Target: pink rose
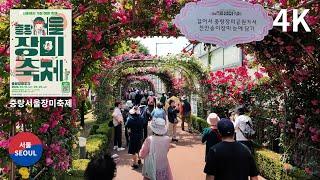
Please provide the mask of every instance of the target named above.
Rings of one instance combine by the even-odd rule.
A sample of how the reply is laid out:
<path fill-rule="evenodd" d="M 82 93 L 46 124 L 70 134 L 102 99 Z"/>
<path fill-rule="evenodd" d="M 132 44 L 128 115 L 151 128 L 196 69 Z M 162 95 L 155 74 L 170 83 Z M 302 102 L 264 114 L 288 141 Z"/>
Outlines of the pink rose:
<path fill-rule="evenodd" d="M 312 172 L 311 168 L 306 167 L 305 169 L 304 169 L 307 174 L 311 175 L 312 173 Z"/>
<path fill-rule="evenodd" d="M 45 123 L 43 124 L 42 125 L 39 129 L 39 132 L 42 133 L 46 133 L 48 131 L 49 125 Z"/>
<path fill-rule="evenodd" d="M 45 160 L 46 164 L 46 166 L 51 166 L 49 165 L 53 164 L 53 160 L 51 158 L 47 157 Z"/>
<path fill-rule="evenodd" d="M 64 136 L 66 134 L 67 130 L 65 128 L 61 127 L 59 129 L 59 134 L 60 136 Z"/>
<path fill-rule="evenodd" d="M 103 52 L 104 51 L 100 50 L 95 52 L 92 54 L 93 59 L 96 59 L 94 60 L 99 59 L 103 57 Z"/>
<path fill-rule="evenodd" d="M 11 72 L 10 71 L 10 65 L 9 64 L 5 64 L 5 68 L 4 68 L 7 73 Z"/>
<path fill-rule="evenodd" d="M 308 53 L 313 54 L 315 49 L 315 47 L 310 45 L 308 46 L 306 46 L 305 49 Z"/>
<path fill-rule="evenodd" d="M 259 79 L 263 77 L 263 74 L 259 72 L 255 72 L 254 74 L 257 79 Z"/>
<path fill-rule="evenodd" d="M 315 106 L 317 106 L 319 101 L 315 99 L 311 101 L 311 104 Z"/>
<path fill-rule="evenodd" d="M 96 0 L 96 1 L 98 4 L 107 3 L 109 1 L 107 0 Z"/>
<path fill-rule="evenodd" d="M 307 23 L 309 26 L 313 26 L 317 24 L 319 20 L 316 16 L 306 16 L 305 18 Z"/>

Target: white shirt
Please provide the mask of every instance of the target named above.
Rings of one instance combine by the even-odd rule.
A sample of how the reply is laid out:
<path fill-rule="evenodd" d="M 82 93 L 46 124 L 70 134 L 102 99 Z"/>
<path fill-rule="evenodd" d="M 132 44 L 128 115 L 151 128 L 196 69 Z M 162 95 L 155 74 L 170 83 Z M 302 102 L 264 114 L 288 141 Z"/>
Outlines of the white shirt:
<path fill-rule="evenodd" d="M 112 116 L 113 118 L 113 122 L 114 126 L 117 126 L 123 122 L 123 118 L 120 108 L 116 107 L 113 112 Z"/>
<path fill-rule="evenodd" d="M 241 115 L 235 118 L 235 120 L 234 127 L 235 125 L 236 139 L 238 141 L 248 141 L 248 140 L 243 134 L 240 130 L 240 128 L 243 132 L 244 130 L 246 125 L 247 124 L 245 123 L 249 121 L 252 125 L 252 121 L 250 117 L 246 115 Z"/>

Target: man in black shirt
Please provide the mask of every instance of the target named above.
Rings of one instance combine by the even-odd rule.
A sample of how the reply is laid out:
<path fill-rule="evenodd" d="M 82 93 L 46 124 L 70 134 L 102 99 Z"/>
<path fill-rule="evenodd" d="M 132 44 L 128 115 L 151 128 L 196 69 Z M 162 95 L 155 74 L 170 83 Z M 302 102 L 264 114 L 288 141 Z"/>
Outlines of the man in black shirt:
<path fill-rule="evenodd" d="M 252 180 L 258 180 L 258 171 L 253 157 L 248 148 L 239 142 L 235 142 L 234 137 L 234 127 L 232 122 L 228 119 L 224 119 L 218 122 L 218 129 L 222 137 L 222 142 L 219 143 L 210 148 L 210 150 L 207 156 L 206 163 L 204 171 L 207 175 L 205 180 L 248 180 L 248 176 Z"/>

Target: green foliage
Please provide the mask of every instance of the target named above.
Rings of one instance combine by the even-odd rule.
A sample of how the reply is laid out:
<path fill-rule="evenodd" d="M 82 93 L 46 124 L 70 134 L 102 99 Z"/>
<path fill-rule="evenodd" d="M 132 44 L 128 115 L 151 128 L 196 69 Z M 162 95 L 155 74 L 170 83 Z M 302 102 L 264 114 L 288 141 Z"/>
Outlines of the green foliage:
<path fill-rule="evenodd" d="M 88 164 L 91 161 L 88 159 L 77 159 L 72 161 L 72 166 L 71 170 L 67 173 L 64 174 L 60 177 L 57 179 L 70 180 L 83 180 L 84 173 L 86 169 Z"/>
<path fill-rule="evenodd" d="M 92 108 L 92 103 L 87 99 L 86 99 L 84 108 L 85 114 L 87 114 L 89 110 L 93 109 Z"/>
<path fill-rule="evenodd" d="M 93 124 L 93 125 L 90 130 L 90 135 L 97 134 L 96 130 L 100 127 L 99 126 L 98 124 Z"/>
<path fill-rule="evenodd" d="M 105 135 L 99 134 L 94 134 L 96 135 L 91 135 L 87 138 L 87 142 L 86 146 L 87 156 L 90 158 L 94 157 L 96 155 L 101 151 L 105 149 L 106 149 L 106 144 L 107 146 L 108 139 Z"/>
<path fill-rule="evenodd" d="M 309 179 L 313 179 L 305 173 L 305 171 L 295 167 L 293 167 L 289 164 L 288 164 L 281 162 L 281 155 L 269 150 L 265 149 L 260 149 L 256 151 L 256 162 L 260 172 L 263 177 L 270 180 L 288 180 Z"/>
<path fill-rule="evenodd" d="M 199 117 L 195 116 L 192 115 L 191 117 L 192 121 L 192 125 L 194 129 L 199 130 L 197 131 L 202 132 L 204 128 L 210 127 L 209 126 L 209 125 L 206 120 L 203 119 Z"/>
<path fill-rule="evenodd" d="M 102 123 L 102 125 L 101 123 L 96 131 L 97 134 L 103 134 L 108 135 L 111 131 L 109 126 L 108 128 L 108 123 Z"/>

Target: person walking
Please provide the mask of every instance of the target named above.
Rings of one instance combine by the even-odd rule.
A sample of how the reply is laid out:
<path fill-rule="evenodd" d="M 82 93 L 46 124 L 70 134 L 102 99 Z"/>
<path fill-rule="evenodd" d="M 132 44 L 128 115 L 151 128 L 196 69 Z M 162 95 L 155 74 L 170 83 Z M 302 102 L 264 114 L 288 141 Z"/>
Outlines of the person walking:
<path fill-rule="evenodd" d="M 192 129 L 191 114 L 191 106 L 187 99 L 187 98 L 184 94 L 181 99 L 182 101 L 182 113 L 181 111 L 182 122 L 181 126 L 183 131 L 185 130 L 184 127 L 184 126 L 185 121 L 188 125 L 188 132 L 191 133 L 192 133 Z"/>
<path fill-rule="evenodd" d="M 161 103 L 157 103 L 157 107 L 151 112 L 152 119 L 156 119 L 158 118 L 163 119 L 166 123 L 166 114 L 164 110 L 163 109 L 163 105 Z"/>
<path fill-rule="evenodd" d="M 143 142 L 148 136 L 148 123 L 151 119 L 151 114 L 148 107 L 147 106 L 147 101 L 143 100 L 142 99 L 141 104 L 139 107 L 140 111 L 140 116 L 143 121 Z"/>
<path fill-rule="evenodd" d="M 221 142 L 221 136 L 218 131 L 217 126 L 217 124 L 220 119 L 216 113 L 210 113 L 208 117 L 207 118 L 207 122 L 210 126 L 209 128 L 205 128 L 203 131 L 202 136 L 202 143 L 206 143 L 205 160 L 206 158 L 210 148 L 214 145 L 220 142 Z"/>
<path fill-rule="evenodd" d="M 138 106 L 140 105 L 141 100 L 143 96 L 141 94 L 140 90 L 138 90 L 136 91 L 135 100 L 135 105 Z"/>
<path fill-rule="evenodd" d="M 126 122 L 129 116 L 129 112 L 130 110 L 133 106 L 133 104 L 131 100 L 128 100 L 126 103 L 124 108 L 122 112 L 124 121 L 124 124 L 126 124 Z M 127 126 L 125 126 L 125 134 L 127 148 L 129 145 L 129 135 Z"/>
<path fill-rule="evenodd" d="M 250 177 L 251 180 L 258 180 L 258 172 L 256 164 L 254 159 L 248 148 L 244 145 L 234 140 L 234 134 L 235 130 L 232 122 L 228 119 L 222 119 L 217 123 L 218 130 L 222 137 L 222 142 L 219 143 L 210 148 L 209 153 L 208 153 L 204 170 L 204 173 L 206 173 L 206 180 L 246 180 Z"/>
<path fill-rule="evenodd" d="M 134 89 L 132 89 L 129 95 L 130 100 L 134 103 L 135 103 L 135 99 L 136 93 Z"/>
<path fill-rule="evenodd" d="M 172 142 L 174 142 L 174 141 L 178 142 L 178 140 L 176 136 L 176 129 L 178 121 L 177 116 L 177 115 L 179 112 L 179 108 L 178 106 L 177 108 L 174 100 L 170 100 L 169 103 L 170 107 L 169 105 L 168 112 L 168 120 L 170 124 L 170 128 L 172 133 Z"/>
<path fill-rule="evenodd" d="M 155 97 L 153 92 L 151 91 L 148 97 L 147 98 L 148 108 L 152 113 L 153 110 L 156 105 L 156 97 Z"/>
<path fill-rule="evenodd" d="M 164 92 L 163 94 L 162 92 L 162 95 L 160 99 L 160 103 L 165 104 L 167 99 Z"/>
<path fill-rule="evenodd" d="M 114 150 L 121 151 L 125 149 L 125 148 L 122 147 L 122 129 L 123 117 L 121 112 L 122 104 L 120 101 L 116 101 L 114 110 L 112 114 L 113 119 L 114 131 Z"/>
<path fill-rule="evenodd" d="M 244 113 L 246 112 L 246 108 L 244 106 L 240 106 L 236 108 L 235 115 L 235 121 L 234 123 L 236 135 L 236 141 L 237 141 L 245 145 L 249 148 L 252 153 L 254 153 L 253 145 L 251 139 L 255 132 L 253 129 L 253 124 L 251 118 L 247 115 Z"/>
<path fill-rule="evenodd" d="M 144 180 L 173 180 L 173 178 L 170 166 L 167 155 L 170 147 L 171 147 L 170 142 L 170 138 L 167 136 L 165 136 L 167 130 L 165 122 L 159 119 L 151 120 L 150 127 L 153 132 L 153 135 L 148 137 L 144 142 L 139 154 L 142 159 L 144 159 L 144 164 L 142 170 L 142 175 L 144 176 Z"/>
<path fill-rule="evenodd" d="M 129 129 L 129 133 L 130 139 L 129 144 L 128 153 L 133 155 L 132 158 L 133 163 L 132 165 L 133 169 L 135 169 L 139 168 L 139 164 L 141 164 L 141 161 L 138 155 L 142 145 L 143 133 L 143 121 L 140 116 L 140 112 L 138 107 L 136 106 L 135 106 L 129 111 L 129 115 L 130 114 L 126 123 L 127 128 Z"/>

